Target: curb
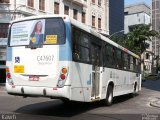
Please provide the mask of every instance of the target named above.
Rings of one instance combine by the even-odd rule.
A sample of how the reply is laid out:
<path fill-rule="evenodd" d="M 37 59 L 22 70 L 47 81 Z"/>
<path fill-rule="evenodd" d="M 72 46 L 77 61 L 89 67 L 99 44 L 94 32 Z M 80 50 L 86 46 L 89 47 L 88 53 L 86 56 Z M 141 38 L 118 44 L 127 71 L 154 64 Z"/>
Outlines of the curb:
<path fill-rule="evenodd" d="M 160 108 L 160 98 L 155 98 L 155 100 L 150 102 L 150 105 L 154 107 Z"/>

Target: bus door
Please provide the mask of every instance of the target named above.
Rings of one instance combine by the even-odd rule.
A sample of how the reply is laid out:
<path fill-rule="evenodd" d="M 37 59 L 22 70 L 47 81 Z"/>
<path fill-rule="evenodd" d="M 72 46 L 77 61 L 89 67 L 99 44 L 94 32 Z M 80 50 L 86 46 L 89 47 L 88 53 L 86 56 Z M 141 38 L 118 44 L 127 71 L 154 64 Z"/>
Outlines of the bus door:
<path fill-rule="evenodd" d="M 91 96 L 93 99 L 97 99 L 99 98 L 100 88 L 100 62 L 101 58 L 100 60 L 101 56 L 101 47 L 97 45 L 93 44 L 91 46 L 91 51 L 92 55 L 91 53 L 92 63 L 92 91 Z"/>

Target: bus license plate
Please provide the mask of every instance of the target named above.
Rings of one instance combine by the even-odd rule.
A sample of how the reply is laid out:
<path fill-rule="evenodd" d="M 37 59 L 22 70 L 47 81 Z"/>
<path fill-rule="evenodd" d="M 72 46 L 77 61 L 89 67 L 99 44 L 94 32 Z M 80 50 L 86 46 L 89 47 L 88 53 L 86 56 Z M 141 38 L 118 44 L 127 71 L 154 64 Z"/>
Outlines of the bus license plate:
<path fill-rule="evenodd" d="M 22 65 L 15 65 L 14 68 L 14 73 L 24 73 L 24 66 Z"/>
<path fill-rule="evenodd" d="M 39 81 L 39 76 L 29 76 L 29 81 Z"/>

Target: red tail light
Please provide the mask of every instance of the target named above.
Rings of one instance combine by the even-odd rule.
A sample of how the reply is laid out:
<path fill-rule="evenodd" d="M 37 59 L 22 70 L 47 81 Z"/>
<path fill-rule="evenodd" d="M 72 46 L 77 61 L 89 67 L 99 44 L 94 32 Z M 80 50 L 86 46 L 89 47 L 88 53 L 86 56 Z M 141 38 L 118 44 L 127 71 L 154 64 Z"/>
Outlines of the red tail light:
<path fill-rule="evenodd" d="M 11 74 L 9 73 L 7 73 L 6 77 L 9 79 L 11 79 Z"/>
<path fill-rule="evenodd" d="M 63 67 L 60 72 L 59 81 L 58 79 L 57 87 L 63 87 L 66 81 L 68 73 L 68 68 L 67 67 Z"/>
<path fill-rule="evenodd" d="M 62 79 L 60 80 L 64 80 L 66 78 L 64 74 L 61 74 L 60 78 Z"/>
<path fill-rule="evenodd" d="M 11 85 L 15 84 L 13 82 L 13 80 L 11 76 L 9 68 L 7 66 L 6 71 L 6 78 L 9 84 Z"/>

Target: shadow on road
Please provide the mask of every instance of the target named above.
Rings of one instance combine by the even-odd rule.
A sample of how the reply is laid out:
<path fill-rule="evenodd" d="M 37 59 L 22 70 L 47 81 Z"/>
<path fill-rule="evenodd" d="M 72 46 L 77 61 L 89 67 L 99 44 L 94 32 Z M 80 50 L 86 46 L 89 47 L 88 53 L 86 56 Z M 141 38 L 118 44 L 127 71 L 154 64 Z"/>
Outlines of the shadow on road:
<path fill-rule="evenodd" d="M 143 80 L 142 87 L 153 90 L 158 91 L 160 91 L 160 80 L 145 80 L 144 82 Z"/>
<path fill-rule="evenodd" d="M 49 116 L 64 117 L 70 117 L 81 114 L 90 110 L 91 110 L 102 107 L 107 107 L 103 105 L 102 102 L 85 103 L 76 102 L 72 102 L 69 104 L 65 104 L 59 100 L 53 100 L 55 101 L 50 101 L 39 103 L 27 105 L 20 108 L 15 111 L 15 112 L 20 113 L 36 115 L 45 115 Z M 132 98 L 130 95 L 124 95 L 126 96 L 122 96 L 114 98 L 114 100 L 113 104 L 121 103 L 126 101 Z M 112 107 L 111 105 L 110 107 Z M 109 110 L 109 107 L 108 108 Z"/>

